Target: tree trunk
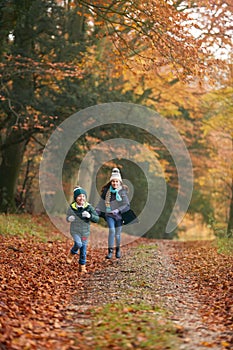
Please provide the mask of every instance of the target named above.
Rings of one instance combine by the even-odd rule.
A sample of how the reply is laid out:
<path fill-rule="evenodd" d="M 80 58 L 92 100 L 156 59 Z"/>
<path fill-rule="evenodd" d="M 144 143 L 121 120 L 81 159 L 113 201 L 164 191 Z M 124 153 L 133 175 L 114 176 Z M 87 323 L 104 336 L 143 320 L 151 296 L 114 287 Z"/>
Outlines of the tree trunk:
<path fill-rule="evenodd" d="M 232 238 L 233 236 L 233 180 L 232 178 L 232 182 L 231 189 L 232 189 L 231 194 L 231 199 L 230 204 L 229 215 L 227 231 L 227 236 L 228 238 Z"/>
<path fill-rule="evenodd" d="M 231 175 L 232 173 L 231 180 L 231 198 L 229 212 L 228 224 L 227 231 L 227 237 L 232 238 L 233 236 L 233 163 L 231 163 Z M 232 151 L 233 149 L 233 136 L 231 139 Z"/>
<path fill-rule="evenodd" d="M 26 141 L 18 143 L 17 140 L 18 137 L 17 132 L 12 132 L 10 136 L 8 137 L 7 142 L 8 146 L 1 150 L 0 181 L 0 211 L 5 213 L 10 212 L 15 212 L 16 208 L 15 200 L 16 186 L 25 148 Z"/>
<path fill-rule="evenodd" d="M 0 211 L 5 212 L 13 212 L 16 210 L 15 197 L 18 177 L 24 154 L 26 145 L 30 137 L 30 133 L 28 133 L 28 137 L 26 140 L 24 133 L 26 132 L 24 128 L 25 121 L 28 114 L 26 106 L 29 104 L 33 97 L 33 74 L 26 69 L 25 71 L 17 71 L 12 76 L 9 92 L 10 109 L 5 111 L 5 114 L 10 121 L 1 137 L 0 160 L 1 158 L 0 171 Z M 14 40 L 12 43 L 12 51 L 15 56 L 19 55 L 23 58 L 32 56 L 33 40 L 33 35 L 32 26 L 28 15 L 33 2 L 31 0 L 24 3 L 23 10 L 22 12 L 21 6 L 18 2 L 14 2 L 14 8 L 17 14 L 14 26 Z"/>

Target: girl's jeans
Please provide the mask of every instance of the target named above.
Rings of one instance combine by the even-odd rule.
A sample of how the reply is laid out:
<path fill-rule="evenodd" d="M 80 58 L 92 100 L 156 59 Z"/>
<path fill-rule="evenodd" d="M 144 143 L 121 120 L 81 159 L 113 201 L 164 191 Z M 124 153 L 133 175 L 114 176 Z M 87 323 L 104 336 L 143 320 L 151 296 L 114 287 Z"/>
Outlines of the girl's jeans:
<path fill-rule="evenodd" d="M 85 265 L 86 263 L 86 257 L 88 241 L 88 237 L 85 236 L 81 237 L 80 235 L 76 234 L 72 234 L 73 240 L 74 240 L 74 244 L 72 248 L 71 249 L 71 253 L 73 254 L 77 254 L 79 249 L 80 249 L 79 264 L 81 265 Z"/>
<path fill-rule="evenodd" d="M 117 220 L 112 217 L 108 216 L 106 216 L 106 220 L 108 225 L 109 230 L 108 241 L 108 246 L 109 248 L 113 248 L 114 246 L 114 239 L 116 242 L 116 247 L 119 247 L 120 245 L 121 238 L 122 224 L 122 220 Z"/>

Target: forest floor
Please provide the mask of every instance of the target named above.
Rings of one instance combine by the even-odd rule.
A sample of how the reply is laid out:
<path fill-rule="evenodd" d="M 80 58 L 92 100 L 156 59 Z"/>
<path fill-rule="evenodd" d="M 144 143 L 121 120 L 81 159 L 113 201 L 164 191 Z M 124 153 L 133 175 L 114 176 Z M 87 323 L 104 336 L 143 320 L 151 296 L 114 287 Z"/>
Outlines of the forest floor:
<path fill-rule="evenodd" d="M 0 311 L 0 349 L 38 349 L 67 350 L 84 349 L 147 349 L 166 350 L 233 349 L 233 257 L 218 253 L 214 242 L 208 241 L 185 242 L 162 240 L 149 240 L 140 238 L 122 248 L 122 259 L 105 259 L 106 249 L 89 247 L 87 265 L 88 273 L 80 276 L 77 259 L 70 266 L 66 262 L 66 256 L 72 243 L 71 239 L 41 242 L 31 237 L 8 236 L 0 236 L 1 262 Z"/>

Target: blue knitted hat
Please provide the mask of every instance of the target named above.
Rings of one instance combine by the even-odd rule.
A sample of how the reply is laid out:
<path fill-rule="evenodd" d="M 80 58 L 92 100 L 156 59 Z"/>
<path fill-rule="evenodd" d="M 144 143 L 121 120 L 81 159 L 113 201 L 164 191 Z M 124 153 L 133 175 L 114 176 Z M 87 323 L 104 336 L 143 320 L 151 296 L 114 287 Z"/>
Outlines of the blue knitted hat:
<path fill-rule="evenodd" d="M 81 194 L 84 194 L 87 198 L 87 194 L 86 192 L 83 188 L 79 187 L 75 187 L 77 188 L 74 188 L 73 193 L 74 199 L 75 201 L 77 197 Z"/>

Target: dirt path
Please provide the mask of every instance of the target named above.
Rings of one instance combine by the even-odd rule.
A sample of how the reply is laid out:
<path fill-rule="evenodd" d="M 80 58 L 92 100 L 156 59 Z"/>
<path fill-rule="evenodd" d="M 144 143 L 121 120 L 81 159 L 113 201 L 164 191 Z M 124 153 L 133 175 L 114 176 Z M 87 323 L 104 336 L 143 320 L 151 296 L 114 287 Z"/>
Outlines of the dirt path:
<path fill-rule="evenodd" d="M 135 326 L 143 313 L 144 326 L 142 334 L 151 341 L 150 350 L 154 345 L 153 333 L 162 339 L 163 333 L 169 338 L 170 328 L 166 334 L 167 319 L 173 323 L 181 343 L 178 350 L 200 350 L 208 349 L 219 350 L 233 350 L 233 256 L 229 255 L 219 254 L 211 242 L 182 242 L 141 239 L 123 246 L 121 259 L 105 260 L 106 249 L 90 247 L 87 268 L 89 272 L 82 277 L 78 272 L 78 260 L 70 265 L 66 263 L 66 257 L 70 247 L 70 241 L 39 242 L 14 236 L 12 237 L 2 237 L 0 243 L 0 258 L 1 270 L 0 281 L 0 349 L 15 350 L 27 349 L 32 350 L 67 350 L 108 349 L 113 347 L 95 347 L 95 340 L 103 340 L 92 336 L 97 327 L 90 310 L 102 311 L 104 304 L 123 305 L 116 317 L 128 314 L 133 319 L 127 325 L 126 339 L 127 345 L 124 349 L 140 349 L 141 336 Z M 109 334 L 108 322 L 105 322 L 106 313 L 103 317 L 107 336 L 111 343 L 114 336 L 114 330 Z M 177 350 L 172 338 L 173 344 L 165 347 L 159 345 L 155 348 L 161 350 L 169 349 Z M 129 311 L 136 306 L 141 305 L 140 314 Z M 156 322 L 157 318 L 162 325 L 160 334 Z M 166 310 L 166 314 L 157 310 L 156 306 Z M 117 324 L 120 330 L 124 319 Z M 122 349 L 115 345 L 114 349 Z M 135 348 L 135 334 L 137 339 Z M 149 304 L 149 313 L 146 308 Z"/>
<path fill-rule="evenodd" d="M 194 350 L 210 348 L 215 350 L 223 348 L 219 345 L 218 346 L 220 331 L 210 329 L 208 325 L 203 322 L 199 311 L 203 305 L 201 303 L 197 298 L 191 287 L 190 280 L 191 276 L 180 276 L 170 258 L 174 249 L 174 245 L 167 242 L 160 242 L 159 245 L 158 258 L 161 264 L 158 275 L 158 294 L 162 297 L 163 305 L 169 309 L 171 313 L 170 319 L 178 325 L 183 331 L 183 339 L 184 343 L 181 345 L 181 349 L 190 350 Z"/>
<path fill-rule="evenodd" d="M 179 270 L 173 262 L 173 258 L 177 253 L 180 248 L 180 244 L 174 245 L 174 242 L 164 241 L 156 241 L 144 246 L 142 250 L 137 248 L 123 249 L 123 257 L 119 260 L 114 259 L 110 261 L 106 260 L 106 265 L 105 269 L 98 270 L 84 277 L 84 288 L 77 295 L 67 310 L 66 320 L 71 320 L 68 326 L 71 331 L 81 324 L 87 324 L 91 321 L 87 314 L 87 310 L 96 306 L 119 301 L 123 301 L 127 304 L 142 302 L 159 305 L 169 311 L 168 317 L 176 326 L 181 338 L 181 343 L 180 350 L 200 350 L 210 348 L 214 350 L 227 349 L 231 349 L 231 347 L 225 347 L 221 345 L 221 331 L 216 324 L 213 328 L 204 322 L 199 311 L 203 306 L 202 302 L 198 300 L 196 292 L 192 290 L 190 280 L 192 276 L 186 275 L 181 275 Z M 186 262 L 180 261 L 180 265 Z"/>

